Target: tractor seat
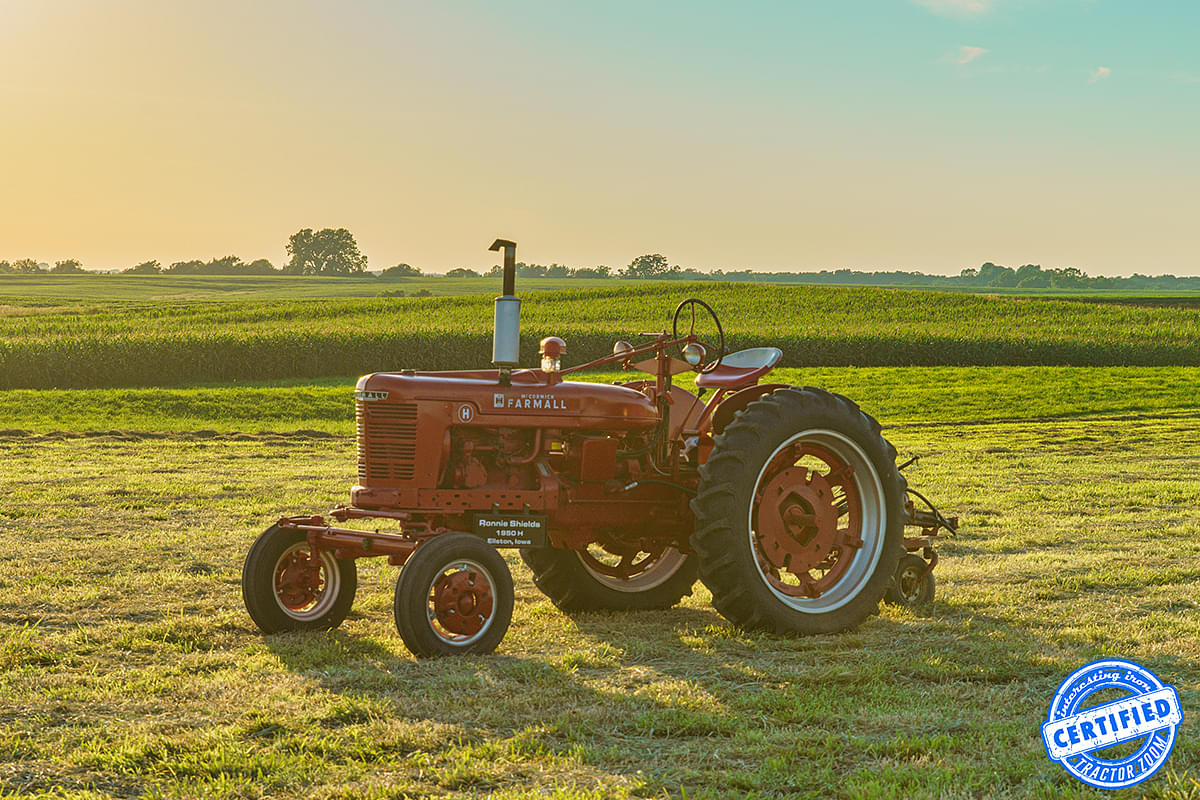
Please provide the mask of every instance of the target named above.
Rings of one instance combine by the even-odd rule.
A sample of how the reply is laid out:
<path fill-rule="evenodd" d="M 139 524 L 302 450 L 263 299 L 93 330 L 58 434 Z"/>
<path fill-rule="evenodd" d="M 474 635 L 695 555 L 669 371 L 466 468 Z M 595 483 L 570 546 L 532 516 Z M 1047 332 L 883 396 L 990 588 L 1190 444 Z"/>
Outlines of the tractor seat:
<path fill-rule="evenodd" d="M 711 372 L 699 374 L 695 380 L 696 385 L 703 388 L 717 388 L 728 389 L 752 385 L 775 366 L 782 356 L 782 350 L 774 347 L 759 347 L 741 350 L 725 356 L 719 366 Z"/>

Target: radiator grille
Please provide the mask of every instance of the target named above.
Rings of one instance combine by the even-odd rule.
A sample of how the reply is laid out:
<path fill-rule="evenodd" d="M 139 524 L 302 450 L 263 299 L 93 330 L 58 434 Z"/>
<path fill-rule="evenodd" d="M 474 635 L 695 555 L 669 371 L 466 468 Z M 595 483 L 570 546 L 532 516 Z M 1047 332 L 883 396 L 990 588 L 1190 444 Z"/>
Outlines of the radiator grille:
<path fill-rule="evenodd" d="M 414 477 L 416 455 L 417 405 L 412 403 L 386 403 L 375 401 L 357 403 L 356 413 L 358 474 L 360 481 L 409 481 Z"/>

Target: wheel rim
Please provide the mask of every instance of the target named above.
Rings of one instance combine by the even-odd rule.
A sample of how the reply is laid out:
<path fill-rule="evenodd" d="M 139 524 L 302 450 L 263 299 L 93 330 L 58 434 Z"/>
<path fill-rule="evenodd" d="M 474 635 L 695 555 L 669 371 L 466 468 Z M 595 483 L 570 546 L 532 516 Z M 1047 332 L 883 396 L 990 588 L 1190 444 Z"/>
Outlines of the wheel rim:
<path fill-rule="evenodd" d="M 921 594 L 921 586 L 924 572 L 913 563 L 902 568 L 897 578 L 897 588 L 902 598 L 909 603 L 915 603 Z"/>
<path fill-rule="evenodd" d="M 427 593 L 427 618 L 432 631 L 445 642 L 457 646 L 466 646 L 480 639 L 492 625 L 496 610 L 496 584 L 491 574 L 483 565 L 471 560 L 460 559 L 447 564 L 434 576 Z"/>
<path fill-rule="evenodd" d="M 662 584 L 671 578 L 685 562 L 687 556 L 671 546 L 654 551 L 629 550 L 620 552 L 613 552 L 597 544 L 590 544 L 587 550 L 575 551 L 584 568 L 596 581 L 613 590 L 632 593 L 646 591 Z"/>
<path fill-rule="evenodd" d="M 273 585 L 276 602 L 284 613 L 295 620 L 308 621 L 319 618 L 334 605 L 340 589 L 340 573 L 336 560 L 330 551 L 320 551 L 313 566 L 308 542 L 298 542 L 283 552 L 275 564 Z"/>
<path fill-rule="evenodd" d="M 835 431 L 816 429 L 797 433 L 778 446 L 764 464 L 756 480 L 749 512 L 749 541 L 762 581 L 780 601 L 797 611 L 812 614 L 831 612 L 854 599 L 863 589 L 877 568 L 884 544 L 885 504 L 883 485 L 871 461 L 854 441 Z"/>

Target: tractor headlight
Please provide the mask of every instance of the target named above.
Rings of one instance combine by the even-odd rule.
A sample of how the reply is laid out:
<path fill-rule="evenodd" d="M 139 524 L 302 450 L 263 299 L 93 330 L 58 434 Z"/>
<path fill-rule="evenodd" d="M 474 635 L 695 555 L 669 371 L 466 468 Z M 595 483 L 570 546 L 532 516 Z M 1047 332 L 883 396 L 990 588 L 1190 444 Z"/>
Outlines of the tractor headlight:
<path fill-rule="evenodd" d="M 633 346 L 628 342 L 619 339 L 613 346 L 613 354 L 618 355 L 625 354 L 633 351 Z"/>
<path fill-rule="evenodd" d="M 706 353 L 704 347 L 697 343 L 692 342 L 687 345 L 683 348 L 683 356 L 686 362 L 693 367 L 699 366 L 704 360 Z"/>
<path fill-rule="evenodd" d="M 565 353 L 566 347 L 564 340 L 558 337 L 552 336 L 544 338 L 540 343 L 539 352 L 541 359 L 541 368 L 543 372 L 552 373 L 561 371 L 561 357 Z"/>

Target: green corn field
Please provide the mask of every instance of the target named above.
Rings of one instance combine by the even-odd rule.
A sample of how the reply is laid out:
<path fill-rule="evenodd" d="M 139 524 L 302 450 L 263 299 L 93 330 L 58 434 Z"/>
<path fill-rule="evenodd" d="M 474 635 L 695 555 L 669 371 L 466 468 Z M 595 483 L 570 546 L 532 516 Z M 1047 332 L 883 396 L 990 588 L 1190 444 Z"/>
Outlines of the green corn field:
<path fill-rule="evenodd" d="M 614 340 L 670 328 L 670 314 L 679 301 L 693 295 L 708 301 L 722 317 L 728 350 L 770 344 L 784 349 L 783 366 L 958 366 L 975 365 L 1200 366 L 1200 308 L 1033 297 L 1002 297 L 864 288 L 836 288 L 704 283 L 625 286 L 577 291 L 543 291 L 525 298 L 522 355 L 533 366 L 538 338 L 554 333 L 568 342 L 567 364 L 577 364 L 609 353 Z M 247 300 L 223 302 L 145 302 L 42 300 L 0 306 L 0 388 L 94 388 L 344 376 L 390 368 L 449 369 L 486 365 L 490 360 L 491 295 L 421 298 L 363 298 L 324 300 Z M 714 340 L 712 324 L 702 317 L 698 331 Z"/>

